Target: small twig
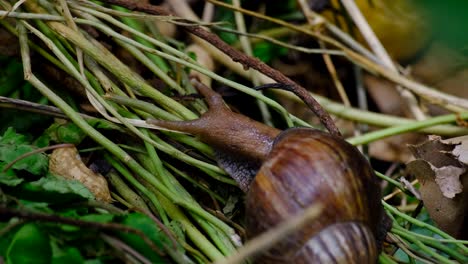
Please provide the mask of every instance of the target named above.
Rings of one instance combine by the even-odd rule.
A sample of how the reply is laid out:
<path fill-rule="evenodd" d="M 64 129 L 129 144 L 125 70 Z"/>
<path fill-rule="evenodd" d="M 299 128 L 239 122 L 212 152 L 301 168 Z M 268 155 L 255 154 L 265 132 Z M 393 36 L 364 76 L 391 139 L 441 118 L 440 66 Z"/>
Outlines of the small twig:
<path fill-rule="evenodd" d="M 401 176 L 400 181 L 403 185 L 409 191 L 413 194 L 415 198 L 421 201 L 422 199 L 421 194 L 414 186 L 417 182 L 418 184 L 418 180 L 415 180 L 411 182 L 409 182 L 406 178 L 402 177 Z"/>
<path fill-rule="evenodd" d="M 334 49 L 314 48 L 306 48 L 308 47 L 294 45 L 284 42 L 272 37 L 270 37 L 266 34 L 259 33 L 257 34 L 253 33 L 241 32 L 237 30 L 227 28 L 214 25 L 210 27 L 217 30 L 217 31 L 221 31 L 235 34 L 269 42 L 273 44 L 293 50 L 308 54 L 327 54 L 337 56 L 344 56 L 344 53 L 342 51 Z"/>
<path fill-rule="evenodd" d="M 59 3 L 61 8 L 62 14 L 65 19 L 66 24 L 75 31 L 78 33 L 76 34 L 82 34 L 75 22 L 69 8 L 66 0 L 60 0 L 58 1 Z M 77 60 L 80 72 L 83 77 L 85 77 L 83 59 L 83 52 L 79 47 L 75 47 Z"/>
<path fill-rule="evenodd" d="M 47 105 L 44 105 L 24 100 L 11 98 L 0 96 L 0 108 L 8 108 L 27 111 L 35 113 L 43 114 L 61 118 L 68 118 L 59 108 Z M 87 115 L 81 114 L 83 118 L 94 118 Z"/>
<path fill-rule="evenodd" d="M 72 147 L 74 146 L 73 144 L 65 143 L 63 144 L 59 144 L 45 147 L 36 149 L 32 151 L 26 153 L 19 156 L 9 163 L 3 168 L 2 172 L 6 172 L 9 169 L 17 162 L 23 159 L 33 155 L 39 153 L 49 150 L 60 148 Z"/>
<path fill-rule="evenodd" d="M 152 262 L 145 257 L 134 249 L 129 246 L 122 241 L 114 237 L 103 234 L 100 234 L 104 241 L 105 241 L 115 248 L 119 250 L 123 250 L 127 252 L 134 257 L 139 261 L 144 264 L 151 264 Z"/>
<path fill-rule="evenodd" d="M 4 206 L 0 206 L 0 214 L 3 217 L 17 217 L 22 219 L 26 219 L 35 221 L 46 222 L 59 223 L 86 228 L 109 231 L 119 231 L 127 233 L 132 233 L 140 237 L 151 249 L 159 254 L 159 255 L 163 256 L 166 254 L 160 250 L 142 231 L 120 224 L 114 223 L 102 223 L 96 222 L 86 221 L 64 217 L 56 215 L 40 213 L 24 210 L 18 210 L 10 208 Z"/>

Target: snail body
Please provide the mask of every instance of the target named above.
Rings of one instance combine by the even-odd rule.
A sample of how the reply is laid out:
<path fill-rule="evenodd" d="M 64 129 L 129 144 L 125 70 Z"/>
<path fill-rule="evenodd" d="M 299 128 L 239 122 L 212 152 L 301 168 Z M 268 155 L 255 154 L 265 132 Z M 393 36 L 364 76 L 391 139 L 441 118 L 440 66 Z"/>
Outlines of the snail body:
<path fill-rule="evenodd" d="M 194 85 L 205 97 L 210 109 L 198 119 L 187 121 L 166 121 L 149 119 L 147 122 L 166 128 L 191 133 L 198 136 L 201 140 L 215 148 L 218 163 L 236 180 L 242 190 L 247 191 L 246 206 L 246 231 L 249 239 L 275 226 L 289 217 L 302 211 L 313 203 L 322 203 L 326 209 L 319 218 L 276 245 L 270 250 L 256 259 L 257 263 L 376 263 L 382 240 L 388 228 L 383 222 L 384 215 L 380 200 L 381 196 L 378 181 L 365 157 L 354 147 L 338 136 L 308 128 L 293 128 L 282 132 L 239 114 L 233 113 L 225 106 L 221 96 L 195 80 Z"/>

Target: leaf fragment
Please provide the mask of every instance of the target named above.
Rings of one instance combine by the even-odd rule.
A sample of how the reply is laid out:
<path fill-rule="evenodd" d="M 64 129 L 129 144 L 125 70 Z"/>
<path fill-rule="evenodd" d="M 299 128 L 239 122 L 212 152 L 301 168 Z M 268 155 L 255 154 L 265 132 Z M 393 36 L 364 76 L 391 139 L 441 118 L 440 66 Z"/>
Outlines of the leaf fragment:
<path fill-rule="evenodd" d="M 28 223 L 21 227 L 14 236 L 12 241 L 7 251 L 6 259 L 8 264 L 27 264 L 31 263 L 42 264 L 42 263 L 47 264 L 51 262 L 52 254 L 49 236 L 40 230 L 40 229 L 36 224 Z"/>
<path fill-rule="evenodd" d="M 468 166 L 466 162 L 468 159 L 468 136 L 443 140 L 437 136 L 433 136 L 427 141 L 418 145 L 410 145 L 409 147 L 416 160 L 412 161 L 407 164 L 407 171 L 418 179 L 421 185 L 419 190 L 423 201 L 431 217 L 442 230 L 456 237 L 462 237 L 467 236 L 468 226 L 466 219 L 468 215 Z"/>

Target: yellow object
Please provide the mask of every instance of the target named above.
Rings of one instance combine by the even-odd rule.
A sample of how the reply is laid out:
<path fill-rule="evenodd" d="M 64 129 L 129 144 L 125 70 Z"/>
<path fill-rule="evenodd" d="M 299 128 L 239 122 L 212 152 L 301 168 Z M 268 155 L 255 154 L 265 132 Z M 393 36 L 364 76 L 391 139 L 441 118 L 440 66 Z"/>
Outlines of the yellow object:
<path fill-rule="evenodd" d="M 356 3 L 373 30 L 394 60 L 401 61 L 405 61 L 410 59 L 414 56 L 427 45 L 431 37 L 431 28 L 428 15 L 422 7 L 416 4 L 417 0 L 355 0 Z M 328 9 L 322 13 L 330 22 L 334 23 L 341 28 L 350 34 L 349 25 L 343 15 L 345 12 L 341 7 L 338 0 L 330 0 L 333 7 L 333 11 Z M 357 28 L 353 28 L 352 32 L 354 37 L 363 44 L 367 44 L 361 36 Z"/>

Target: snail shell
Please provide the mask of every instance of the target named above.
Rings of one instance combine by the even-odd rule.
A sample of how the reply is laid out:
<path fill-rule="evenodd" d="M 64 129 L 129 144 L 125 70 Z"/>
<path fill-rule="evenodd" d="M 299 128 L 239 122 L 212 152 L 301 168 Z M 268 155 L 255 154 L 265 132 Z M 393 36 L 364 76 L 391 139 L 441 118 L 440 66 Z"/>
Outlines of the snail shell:
<path fill-rule="evenodd" d="M 380 186 L 368 162 L 356 148 L 341 139 L 313 129 L 289 129 L 281 134 L 275 141 L 271 152 L 263 163 L 252 184 L 248 193 L 246 205 L 246 219 L 248 236 L 253 237 L 273 227 L 292 215 L 299 213 L 308 206 L 317 202 L 323 203 L 325 207 L 322 215 L 317 219 L 280 243 L 256 261 L 260 263 L 375 263 L 378 256 L 376 241 L 379 222 L 382 218 L 382 210 L 380 204 Z"/>

